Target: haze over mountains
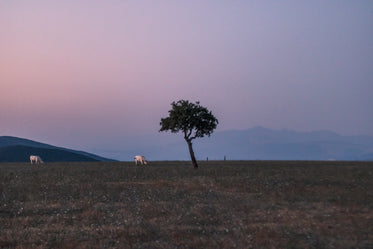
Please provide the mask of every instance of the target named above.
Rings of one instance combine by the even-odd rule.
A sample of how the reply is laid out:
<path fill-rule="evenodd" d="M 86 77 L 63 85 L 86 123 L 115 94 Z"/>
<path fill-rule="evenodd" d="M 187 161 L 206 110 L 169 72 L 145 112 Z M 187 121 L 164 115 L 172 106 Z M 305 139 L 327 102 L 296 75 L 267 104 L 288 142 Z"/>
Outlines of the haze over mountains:
<path fill-rule="evenodd" d="M 207 156 L 211 160 L 223 160 L 225 156 L 227 160 L 352 160 L 369 161 L 373 160 L 373 137 L 367 136 L 342 136 L 336 133 L 329 131 L 299 132 L 288 130 L 273 130 L 260 127 L 255 127 L 245 130 L 235 130 L 215 132 L 209 137 L 194 140 L 193 147 L 198 160 L 206 160 Z M 145 155 L 148 160 L 190 160 L 187 146 L 181 134 L 157 133 L 158 134 L 123 138 L 123 145 L 118 145 L 114 147 L 98 148 L 91 149 L 93 152 L 104 157 L 89 153 L 54 146 L 25 139 L 5 136 L 0 137 L 0 162 L 24 162 L 29 161 L 29 154 L 39 154 L 45 162 L 68 161 L 111 161 L 108 158 L 124 161 L 131 161 L 135 155 L 140 154 Z"/>
<path fill-rule="evenodd" d="M 227 160 L 373 160 L 373 137 L 367 136 L 343 136 L 330 131 L 298 132 L 290 130 L 273 130 L 261 127 L 256 127 L 244 130 L 235 130 L 215 132 L 209 137 L 194 140 L 193 147 L 198 160 L 206 160 L 207 156 L 210 160 L 223 160 L 225 155 Z M 187 145 L 181 134 L 157 133 L 158 134 L 123 138 L 123 145 L 119 145 L 115 148 L 95 149 L 95 153 L 120 160 L 132 160 L 133 155 L 140 154 L 146 155 L 149 160 L 190 160 Z"/>
<path fill-rule="evenodd" d="M 210 137 L 212 140 L 205 139 L 197 146 L 208 155 L 211 154 L 211 157 L 219 157 L 215 152 L 219 150 L 225 151 L 226 156 L 230 159 L 291 160 L 373 160 L 373 137 L 363 136 L 342 136 L 330 131 L 298 132 L 287 130 L 272 130 L 260 127 L 255 127 L 251 129 L 239 131 L 231 131 L 216 133 L 214 137 Z"/>

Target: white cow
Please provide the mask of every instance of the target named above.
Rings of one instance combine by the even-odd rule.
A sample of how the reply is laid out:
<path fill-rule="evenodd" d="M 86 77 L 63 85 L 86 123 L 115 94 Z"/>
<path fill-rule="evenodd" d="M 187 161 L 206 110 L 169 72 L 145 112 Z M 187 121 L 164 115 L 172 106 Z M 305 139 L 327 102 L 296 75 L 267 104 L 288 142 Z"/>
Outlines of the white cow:
<path fill-rule="evenodd" d="M 31 155 L 30 158 L 31 165 L 32 164 L 42 164 L 44 163 L 40 156 Z"/>
<path fill-rule="evenodd" d="M 135 164 L 138 165 L 138 161 L 141 165 L 147 164 L 147 162 L 144 156 L 140 155 L 136 155 L 134 159 L 135 159 Z"/>

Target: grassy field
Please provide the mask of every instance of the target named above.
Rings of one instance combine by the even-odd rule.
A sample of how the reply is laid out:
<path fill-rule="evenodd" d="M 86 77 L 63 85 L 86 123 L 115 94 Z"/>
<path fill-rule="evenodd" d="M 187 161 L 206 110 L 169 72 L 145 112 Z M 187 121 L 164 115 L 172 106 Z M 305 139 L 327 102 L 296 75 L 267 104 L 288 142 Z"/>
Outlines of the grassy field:
<path fill-rule="evenodd" d="M 235 161 L 200 162 L 199 170 L 194 170 L 189 162 L 152 162 L 147 166 L 135 167 L 133 163 L 54 163 L 37 166 L 26 164 L 0 164 L 0 248 L 211 248 L 366 248 L 373 248 L 373 162 Z"/>

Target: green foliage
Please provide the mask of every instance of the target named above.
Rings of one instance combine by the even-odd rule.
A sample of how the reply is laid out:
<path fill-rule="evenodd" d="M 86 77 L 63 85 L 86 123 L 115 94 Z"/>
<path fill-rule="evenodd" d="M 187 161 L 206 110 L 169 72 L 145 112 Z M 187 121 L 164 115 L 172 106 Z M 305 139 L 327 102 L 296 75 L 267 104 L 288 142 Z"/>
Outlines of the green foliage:
<path fill-rule="evenodd" d="M 210 136 L 213 131 L 217 127 L 218 121 L 211 112 L 207 108 L 200 105 L 198 101 L 196 103 L 192 103 L 186 100 L 180 100 L 177 102 L 172 102 L 172 108 L 169 112 L 169 117 L 162 118 L 160 123 L 161 127 L 160 131 L 165 131 L 169 130 L 173 133 L 183 132 L 185 139 L 190 141 L 194 139 L 199 137 Z"/>

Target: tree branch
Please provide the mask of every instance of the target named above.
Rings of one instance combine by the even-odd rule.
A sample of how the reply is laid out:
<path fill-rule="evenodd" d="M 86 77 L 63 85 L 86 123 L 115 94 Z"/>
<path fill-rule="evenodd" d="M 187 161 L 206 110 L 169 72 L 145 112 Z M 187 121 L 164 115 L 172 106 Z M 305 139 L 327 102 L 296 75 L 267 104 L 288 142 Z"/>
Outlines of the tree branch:
<path fill-rule="evenodd" d="M 192 133 L 193 129 L 190 129 L 188 134 L 187 136 L 189 139 Z"/>

